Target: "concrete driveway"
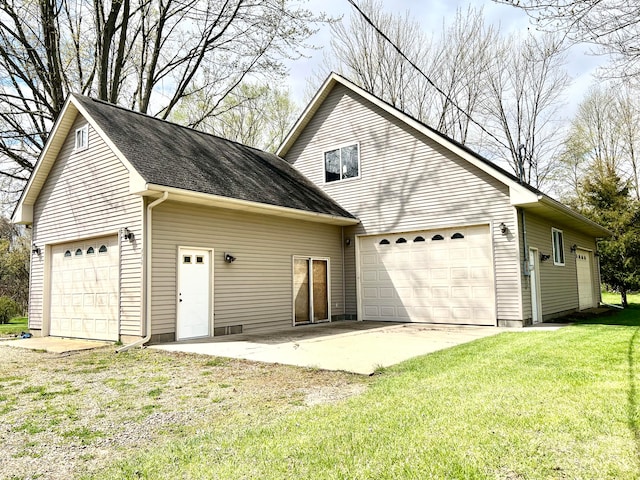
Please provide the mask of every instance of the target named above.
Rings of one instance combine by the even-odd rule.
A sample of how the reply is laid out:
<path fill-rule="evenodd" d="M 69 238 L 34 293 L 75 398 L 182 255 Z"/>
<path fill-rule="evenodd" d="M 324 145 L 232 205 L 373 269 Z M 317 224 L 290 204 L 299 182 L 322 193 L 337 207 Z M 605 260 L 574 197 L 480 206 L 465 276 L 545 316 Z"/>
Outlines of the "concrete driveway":
<path fill-rule="evenodd" d="M 301 326 L 267 334 L 234 335 L 194 341 L 186 341 L 150 346 L 156 349 L 170 351 L 196 353 L 219 356 L 332 370 L 339 370 L 370 375 L 378 368 L 392 365 L 411 358 L 507 331 L 524 331 L 512 328 L 393 323 L 340 321 L 325 324 Z"/>

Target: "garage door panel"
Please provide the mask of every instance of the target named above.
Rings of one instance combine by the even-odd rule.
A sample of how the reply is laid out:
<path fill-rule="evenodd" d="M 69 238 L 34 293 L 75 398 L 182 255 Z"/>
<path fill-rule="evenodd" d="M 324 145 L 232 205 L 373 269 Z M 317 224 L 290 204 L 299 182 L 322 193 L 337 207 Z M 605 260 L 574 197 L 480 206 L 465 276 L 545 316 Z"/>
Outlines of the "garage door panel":
<path fill-rule="evenodd" d="M 360 293 L 364 320 L 389 320 L 390 315 L 395 316 L 394 320 L 495 325 L 495 310 L 492 250 L 488 226 L 477 226 L 364 237 L 359 238 Z M 404 238 L 407 243 L 395 243 L 400 238 Z M 415 243 L 414 239 L 425 239 Z"/>
<path fill-rule="evenodd" d="M 372 305 L 368 305 L 364 307 L 364 315 L 368 316 L 369 317 L 380 317 L 380 310 L 378 306 Z"/>
<path fill-rule="evenodd" d="M 50 335 L 109 340 L 118 340 L 118 311 L 119 307 L 118 294 L 119 283 L 118 248 L 118 236 L 109 236 L 86 242 L 76 242 L 52 247 L 50 331 Z"/>
<path fill-rule="evenodd" d="M 363 273 L 362 278 L 363 282 L 373 282 L 377 281 L 378 277 L 377 271 L 367 271 Z"/>
<path fill-rule="evenodd" d="M 450 272 L 448 268 L 435 268 L 431 270 L 431 279 L 435 281 L 442 280 L 448 280 L 449 278 Z"/>
<path fill-rule="evenodd" d="M 452 287 L 451 290 L 451 297 L 457 299 L 468 299 L 470 296 L 470 287 L 466 286 L 462 286 L 460 287 Z"/>
<path fill-rule="evenodd" d="M 471 308 L 457 307 L 451 309 L 451 315 L 453 320 L 462 323 L 473 315 L 473 312 Z"/>
<path fill-rule="evenodd" d="M 396 310 L 394 306 L 381 306 L 380 309 L 380 314 L 382 317 L 386 317 L 390 318 L 395 317 L 399 315 L 400 314 L 396 312 Z"/>
<path fill-rule="evenodd" d="M 465 280 L 469 278 L 469 269 L 466 267 L 454 267 L 456 268 L 451 268 L 450 273 L 451 271 L 451 279 L 454 280 L 459 279 L 463 279 Z"/>

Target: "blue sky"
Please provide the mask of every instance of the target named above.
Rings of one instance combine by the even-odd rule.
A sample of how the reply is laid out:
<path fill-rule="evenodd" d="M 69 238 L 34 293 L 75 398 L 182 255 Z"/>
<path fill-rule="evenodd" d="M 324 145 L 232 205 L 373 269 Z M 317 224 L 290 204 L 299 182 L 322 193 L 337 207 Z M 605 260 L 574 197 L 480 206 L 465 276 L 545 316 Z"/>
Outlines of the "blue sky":
<path fill-rule="evenodd" d="M 500 26 L 500 30 L 504 33 L 523 31 L 530 27 L 529 19 L 523 11 L 506 5 L 497 4 L 490 0 L 383 0 L 384 7 L 389 12 L 403 13 L 408 10 L 413 18 L 420 22 L 428 34 L 440 34 L 443 24 L 453 17 L 457 8 L 471 5 L 478 8 L 482 7 L 487 21 Z M 596 57 L 588 54 L 589 46 L 579 45 L 569 51 L 567 69 L 574 82 L 567 93 L 567 114 L 571 114 L 593 81 L 592 74 L 603 61 L 602 57 Z M 307 80 L 322 62 L 323 51 L 330 52 L 330 32 L 328 27 L 324 27 L 312 39 L 312 43 L 322 48 L 311 53 L 311 58 L 298 60 L 290 63 L 290 75 L 289 84 L 293 98 L 301 107 L 307 103 L 304 97 Z M 344 15 L 348 19 L 352 8 L 347 0 L 310 0 L 306 3 L 301 2 L 305 7 L 316 13 L 323 11 L 334 16 Z"/>

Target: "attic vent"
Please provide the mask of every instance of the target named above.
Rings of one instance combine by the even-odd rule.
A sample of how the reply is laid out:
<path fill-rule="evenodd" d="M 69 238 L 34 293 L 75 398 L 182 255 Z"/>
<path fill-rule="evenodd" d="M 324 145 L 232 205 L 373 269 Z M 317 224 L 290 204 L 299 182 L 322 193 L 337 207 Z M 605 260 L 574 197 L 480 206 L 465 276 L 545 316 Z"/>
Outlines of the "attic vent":
<path fill-rule="evenodd" d="M 460 233 L 457 233 L 453 234 L 451 238 L 454 239 L 463 239 L 464 237 L 464 235 Z"/>
<path fill-rule="evenodd" d="M 388 245 L 391 243 L 386 239 L 384 239 L 379 242 L 380 245 Z"/>
<path fill-rule="evenodd" d="M 425 242 L 425 238 L 421 236 L 416 237 L 413 241 L 415 242 L 413 243 L 418 242 Z"/>
<path fill-rule="evenodd" d="M 398 244 L 402 244 L 407 243 L 407 240 L 406 239 L 401 237 L 402 238 L 397 239 L 395 243 Z"/>
<path fill-rule="evenodd" d="M 438 233 L 431 238 L 432 241 L 435 241 L 444 240 L 444 237 Z"/>

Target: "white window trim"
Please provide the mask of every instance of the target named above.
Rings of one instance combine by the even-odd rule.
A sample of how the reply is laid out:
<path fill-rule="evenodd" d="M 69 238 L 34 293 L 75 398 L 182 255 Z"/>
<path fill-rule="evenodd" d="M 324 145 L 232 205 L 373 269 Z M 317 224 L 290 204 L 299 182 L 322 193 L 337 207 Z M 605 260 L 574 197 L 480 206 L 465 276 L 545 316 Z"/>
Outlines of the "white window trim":
<path fill-rule="evenodd" d="M 359 142 L 348 142 L 323 150 L 322 157 L 322 179 L 324 184 L 335 184 L 348 181 L 360 179 L 361 175 L 361 151 Z M 345 147 L 353 146 L 357 146 L 357 155 L 358 171 L 358 175 L 354 177 L 344 178 L 340 178 L 339 180 L 331 181 L 326 181 L 326 170 L 325 157 L 326 153 L 332 151 L 341 149 Z"/>
<path fill-rule="evenodd" d="M 564 234 L 562 230 L 552 227 L 552 252 L 554 265 L 559 266 L 565 266 L 564 238 Z M 556 261 L 556 244 L 555 240 L 557 232 L 561 235 L 561 252 L 562 262 Z"/>
<path fill-rule="evenodd" d="M 88 147 L 89 138 L 88 133 L 88 124 L 87 124 L 77 129 L 76 128 L 74 142 L 75 140 L 75 151 L 79 151 L 86 150 Z M 78 145 L 78 135 L 81 134 L 85 141 L 83 145 Z"/>

